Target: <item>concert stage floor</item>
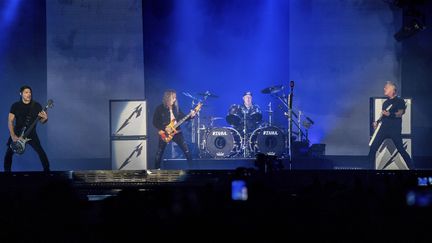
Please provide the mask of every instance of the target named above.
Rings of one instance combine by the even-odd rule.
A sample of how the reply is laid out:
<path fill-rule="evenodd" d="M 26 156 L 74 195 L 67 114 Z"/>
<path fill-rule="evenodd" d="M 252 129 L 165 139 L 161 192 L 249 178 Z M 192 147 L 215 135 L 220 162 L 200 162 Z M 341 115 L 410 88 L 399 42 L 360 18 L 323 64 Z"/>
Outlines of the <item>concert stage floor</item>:
<path fill-rule="evenodd" d="M 257 181 L 271 183 L 277 182 L 274 186 L 275 190 L 290 188 L 295 192 L 318 182 L 322 185 L 329 183 L 340 183 L 349 186 L 356 183 L 360 183 L 373 187 L 379 187 L 392 181 L 397 181 L 396 185 L 403 185 L 407 187 L 416 187 L 420 177 L 427 177 L 432 188 L 432 170 L 416 170 L 412 171 L 402 170 L 288 170 L 262 170 L 245 167 L 240 167 L 235 170 L 144 170 L 129 171 L 125 170 L 120 171 L 104 170 L 82 171 L 57 171 L 49 173 L 39 172 L 22 172 L 0 173 L 0 191 L 7 191 L 26 190 L 45 186 L 51 183 L 60 182 L 86 194 L 89 190 L 95 192 L 107 192 L 111 190 L 115 192 L 131 188 L 156 190 L 160 188 L 193 188 L 205 186 L 219 187 L 227 189 L 233 180 Z"/>
<path fill-rule="evenodd" d="M 186 170 L 190 169 L 197 170 L 234 170 L 239 167 L 246 168 L 256 168 L 257 166 L 255 158 L 225 158 L 221 159 L 193 159 L 191 165 L 191 169 L 185 159 L 165 159 L 162 161 L 161 168 L 168 170 Z M 289 159 L 278 159 L 285 170 L 296 169 L 322 170 L 334 169 L 333 163 L 331 160 L 323 158 L 300 158 L 290 163 Z"/>
<path fill-rule="evenodd" d="M 374 166 L 369 163 L 367 156 L 334 156 L 330 155 L 317 158 L 301 157 L 294 158 L 291 164 L 287 158 L 280 159 L 284 169 L 289 170 L 290 168 L 293 170 L 373 170 Z M 171 170 L 233 170 L 240 167 L 249 168 L 256 168 L 255 158 L 234 158 L 212 159 L 193 159 L 191 169 L 188 165 L 186 160 L 182 158 L 183 159 L 163 159 L 161 166 L 162 169 Z M 417 168 L 423 170 L 423 169 L 427 170 L 432 169 L 432 157 L 413 157 Z"/>

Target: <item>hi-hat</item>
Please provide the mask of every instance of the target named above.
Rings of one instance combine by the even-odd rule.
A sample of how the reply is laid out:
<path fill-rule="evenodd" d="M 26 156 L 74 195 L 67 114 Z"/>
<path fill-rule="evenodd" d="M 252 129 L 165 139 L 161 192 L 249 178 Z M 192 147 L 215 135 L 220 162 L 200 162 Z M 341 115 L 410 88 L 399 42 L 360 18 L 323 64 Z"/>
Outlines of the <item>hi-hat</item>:
<path fill-rule="evenodd" d="M 270 87 L 269 87 L 262 90 L 261 93 L 266 94 L 272 94 L 282 91 L 284 87 L 282 86 L 284 85 L 278 85 Z"/>

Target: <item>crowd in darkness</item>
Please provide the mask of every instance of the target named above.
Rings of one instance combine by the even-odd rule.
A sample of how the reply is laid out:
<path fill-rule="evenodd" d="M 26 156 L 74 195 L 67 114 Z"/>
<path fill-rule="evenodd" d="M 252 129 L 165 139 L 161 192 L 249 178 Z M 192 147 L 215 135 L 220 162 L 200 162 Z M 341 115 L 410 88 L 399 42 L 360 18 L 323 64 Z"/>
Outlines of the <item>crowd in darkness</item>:
<path fill-rule="evenodd" d="M 2 184 L 0 205 L 4 208 L 0 218 L 1 232 L 0 238 L 9 239 L 4 242 L 128 242 L 135 239 L 142 242 L 148 239 L 157 239 L 161 241 L 175 240 L 189 242 L 261 241 L 266 242 L 310 241 L 317 240 L 327 242 L 430 242 L 428 236 L 432 207 L 411 205 L 407 204 L 406 196 L 409 191 L 416 188 L 412 180 L 413 176 L 402 174 L 379 176 L 373 174 L 349 172 L 343 174 L 322 172 L 302 172 L 295 175 L 274 173 L 266 174 L 255 173 L 244 177 L 236 177 L 216 183 L 161 185 L 145 189 L 131 186 L 125 187 L 115 195 L 98 201 L 89 201 L 85 194 L 70 181 L 41 177 L 34 178 L 20 183 L 35 183 L 19 186 L 7 183 L 17 183 L 17 179 L 5 175 L 0 177 Z M 246 182 L 248 193 L 247 200 L 233 200 L 231 196 L 231 181 L 240 178 Z"/>

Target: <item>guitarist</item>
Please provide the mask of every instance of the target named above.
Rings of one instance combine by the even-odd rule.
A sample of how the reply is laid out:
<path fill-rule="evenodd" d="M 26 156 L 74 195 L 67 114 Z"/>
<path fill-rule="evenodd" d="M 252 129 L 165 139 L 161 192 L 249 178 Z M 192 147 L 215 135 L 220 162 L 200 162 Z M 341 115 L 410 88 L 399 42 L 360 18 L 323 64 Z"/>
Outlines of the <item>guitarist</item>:
<path fill-rule="evenodd" d="M 387 81 L 384 87 L 384 94 L 388 99 L 383 103 L 382 108 L 382 124 L 380 129 L 377 134 L 375 139 L 370 147 L 369 155 L 369 161 L 373 166 L 375 163 L 375 159 L 376 153 L 379 148 L 384 140 L 388 138 L 392 140 L 399 153 L 400 153 L 407 165 L 408 169 L 414 169 L 414 165 L 409 155 L 406 151 L 403 144 L 401 132 L 402 128 L 402 117 L 405 112 L 406 107 L 405 103 L 403 99 L 397 96 L 397 87 L 395 83 L 391 81 Z M 372 124 L 375 130 L 377 126 L 377 121 Z M 387 108 L 392 105 L 390 109 Z"/>
<path fill-rule="evenodd" d="M 22 86 L 20 89 L 21 100 L 14 103 L 11 107 L 8 119 L 8 126 L 10 134 L 7 144 L 7 150 L 4 159 L 4 168 L 5 172 L 11 172 L 13 152 L 9 146 L 13 141 L 16 142 L 19 138 L 21 132 L 24 127 L 28 127 L 38 118 L 43 125 L 47 122 L 48 116 L 40 104 L 32 99 L 32 89 L 28 86 Z M 28 143 L 38 154 L 44 170 L 45 172 L 49 172 L 49 162 L 46 154 L 40 143 L 35 127 L 27 137 L 31 139 Z"/>
<path fill-rule="evenodd" d="M 185 115 L 179 108 L 178 103 L 176 97 L 176 90 L 168 90 L 164 92 L 162 104 L 159 105 L 156 109 L 153 116 L 153 125 L 160 131 L 164 131 L 168 133 L 172 132 L 170 128 L 166 126 L 173 120 L 178 121 L 185 117 Z M 188 161 L 189 167 L 191 167 L 192 156 L 181 132 L 175 134 L 172 140 L 180 147 Z M 158 151 L 157 151 L 155 161 L 155 168 L 160 170 L 160 166 L 162 158 L 167 142 L 163 141 L 159 135 Z M 195 116 L 195 112 L 191 110 L 191 118 Z"/>

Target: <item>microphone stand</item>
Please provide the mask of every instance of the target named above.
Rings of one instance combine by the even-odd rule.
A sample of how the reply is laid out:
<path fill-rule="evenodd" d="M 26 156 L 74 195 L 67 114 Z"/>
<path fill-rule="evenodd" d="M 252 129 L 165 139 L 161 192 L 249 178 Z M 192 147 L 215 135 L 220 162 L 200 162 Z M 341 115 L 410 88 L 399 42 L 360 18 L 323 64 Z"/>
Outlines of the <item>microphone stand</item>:
<path fill-rule="evenodd" d="M 288 96 L 288 144 L 289 162 L 289 169 L 292 170 L 292 128 L 292 113 L 293 115 L 292 109 L 293 91 L 294 85 L 294 81 L 290 81 L 290 92 Z"/>
<path fill-rule="evenodd" d="M 191 141 L 194 145 L 196 142 L 196 125 L 195 123 L 196 119 L 194 119 L 196 118 L 192 119 L 191 124 Z M 196 101 L 192 100 L 191 109 L 193 109 L 195 104 L 195 102 Z M 198 126 L 199 128 L 199 123 Z"/>
<path fill-rule="evenodd" d="M 300 142 L 301 142 L 303 137 L 303 133 L 301 129 L 301 120 L 302 112 L 300 109 L 298 112 L 297 123 L 299 124 L 297 125 L 298 129 L 297 141 Z"/>
<path fill-rule="evenodd" d="M 288 113 L 285 113 L 288 119 L 287 120 L 287 125 L 288 131 L 287 138 L 285 142 L 286 149 L 289 156 L 289 168 L 291 171 L 292 167 L 292 132 L 293 118 L 292 120 L 293 115 L 297 117 L 297 116 L 293 111 L 292 105 L 293 95 L 294 81 L 290 81 L 290 92 L 287 98 L 283 92 L 282 96 L 276 96 L 283 105 L 288 109 Z"/>

